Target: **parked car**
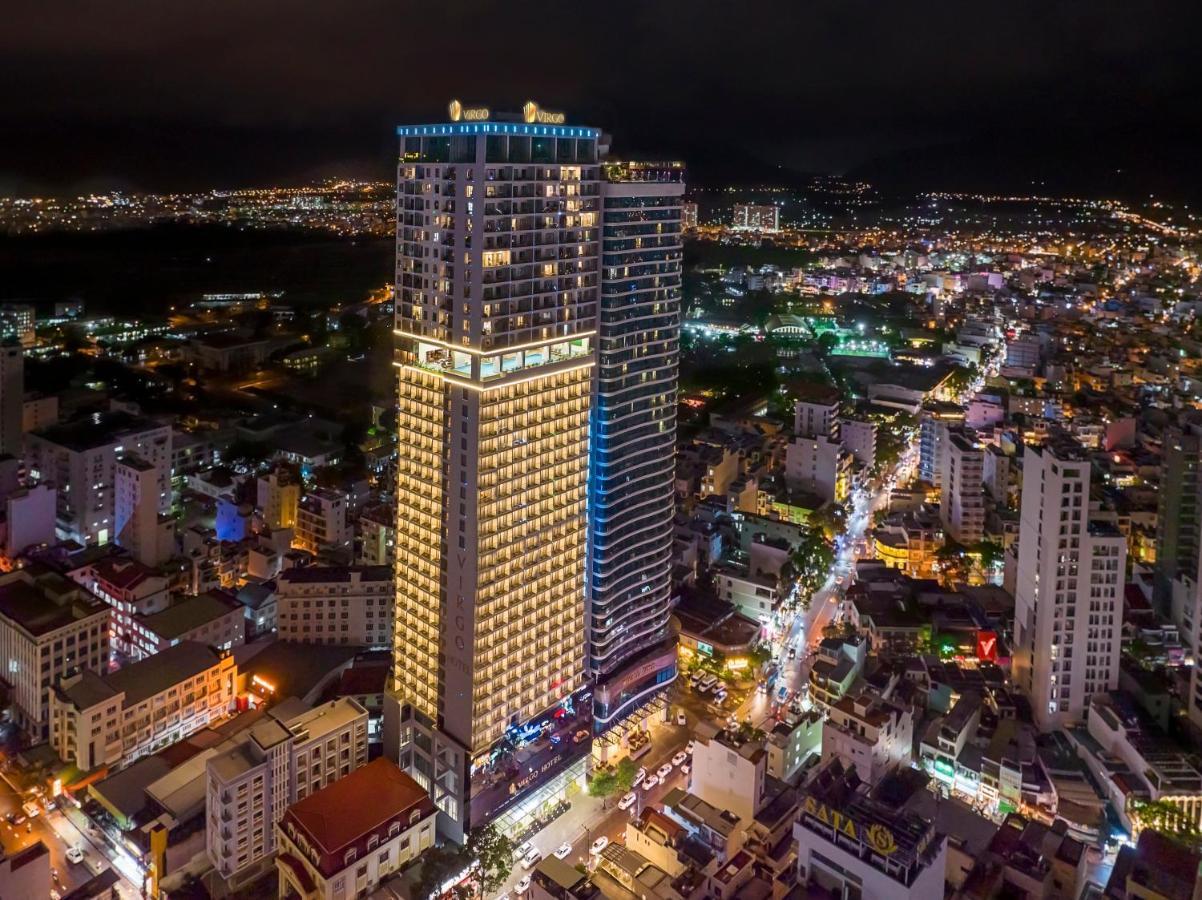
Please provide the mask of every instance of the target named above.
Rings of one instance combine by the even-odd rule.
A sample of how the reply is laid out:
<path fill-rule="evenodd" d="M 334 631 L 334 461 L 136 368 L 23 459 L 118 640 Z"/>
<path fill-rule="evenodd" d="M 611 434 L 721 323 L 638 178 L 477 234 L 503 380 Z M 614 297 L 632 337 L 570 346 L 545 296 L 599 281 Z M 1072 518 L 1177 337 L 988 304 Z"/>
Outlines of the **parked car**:
<path fill-rule="evenodd" d="M 542 859 L 542 855 L 536 848 L 532 848 L 522 859 L 522 864 L 524 868 L 529 869 L 533 868 Z"/>
<path fill-rule="evenodd" d="M 687 743 L 685 749 L 685 753 L 692 755 L 694 748 L 694 742 L 691 738 Z"/>
<path fill-rule="evenodd" d="M 642 787 L 642 791 L 649 791 L 655 787 L 660 783 L 660 779 L 657 775 L 652 775 L 643 782 Z"/>
<path fill-rule="evenodd" d="M 554 852 L 555 858 L 562 860 L 571 854 L 572 846 L 570 842 L 563 842 Z"/>
<path fill-rule="evenodd" d="M 657 771 L 657 776 L 661 781 L 670 776 L 673 770 L 673 766 L 670 762 L 662 765 Z"/>
<path fill-rule="evenodd" d="M 597 838 L 592 844 L 590 848 L 590 853 L 593 855 L 598 855 L 609 845 L 609 838 L 603 835 Z"/>
<path fill-rule="evenodd" d="M 633 806 L 637 799 L 636 794 L 632 791 L 623 796 L 619 801 L 618 808 L 623 811 Z"/>
<path fill-rule="evenodd" d="M 514 851 L 514 858 L 521 861 L 533 848 L 530 841 L 525 841 L 519 845 Z"/>
<path fill-rule="evenodd" d="M 520 896 L 524 895 L 529 889 L 532 881 L 531 876 L 527 875 L 522 878 L 515 886 L 514 890 L 517 895 Z"/>
<path fill-rule="evenodd" d="M 84 854 L 82 850 L 79 846 L 73 846 L 67 850 L 66 857 L 71 864 L 79 864 L 83 862 L 84 858 Z"/>
<path fill-rule="evenodd" d="M 688 755 L 683 750 L 674 755 L 671 761 L 672 765 L 679 767 L 687 761 Z"/>
<path fill-rule="evenodd" d="M 589 731 L 586 729 L 579 729 L 573 736 L 573 743 L 578 744 L 589 738 Z"/>
<path fill-rule="evenodd" d="M 685 712 L 682 710 L 678 712 L 676 718 L 676 724 L 679 726 L 687 726 L 687 718 Z"/>
<path fill-rule="evenodd" d="M 632 780 L 632 787 L 638 787 L 642 781 L 646 778 L 646 769 L 641 767 L 640 767 Z"/>
<path fill-rule="evenodd" d="M 681 766 L 681 770 L 682 774 L 687 775 L 691 772 L 691 765 L 687 762 Z"/>

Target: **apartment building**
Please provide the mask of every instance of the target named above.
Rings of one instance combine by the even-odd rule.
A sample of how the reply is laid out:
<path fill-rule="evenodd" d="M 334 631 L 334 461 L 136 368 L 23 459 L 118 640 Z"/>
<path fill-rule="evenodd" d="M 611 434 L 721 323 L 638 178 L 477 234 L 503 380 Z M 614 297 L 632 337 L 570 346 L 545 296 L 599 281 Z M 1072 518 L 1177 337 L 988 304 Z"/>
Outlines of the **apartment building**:
<path fill-rule="evenodd" d="M 234 891 L 265 873 L 276 851 L 277 824 L 290 806 L 367 764 L 368 712 L 351 698 L 340 698 L 310 710 L 297 709 L 294 702 L 285 701 L 240 736 L 240 743 L 208 760 L 206 772 L 206 853 L 227 887 Z"/>
<path fill-rule="evenodd" d="M 836 757 L 847 768 L 855 767 L 858 776 L 873 784 L 898 765 L 907 765 L 913 756 L 913 715 L 909 708 L 893 701 L 868 688 L 842 697 L 828 707 L 828 716 L 822 730 L 822 756 L 824 763 Z"/>
<path fill-rule="evenodd" d="M 285 468 L 278 468 L 270 473 L 260 476 L 257 481 L 257 505 L 267 529 L 296 528 L 301 485 L 294 480 L 291 472 Z"/>
<path fill-rule="evenodd" d="M 822 435 L 797 437 L 786 446 L 785 457 L 785 482 L 791 490 L 799 490 L 811 495 L 823 502 L 842 502 L 850 492 L 852 455 L 846 451 L 838 439 Z"/>
<path fill-rule="evenodd" d="M 48 737 L 50 720 L 50 693 L 57 680 L 79 668 L 101 669 L 108 663 L 110 609 L 106 604 L 72 581 L 38 564 L 0 575 L 0 657 L 11 694 L 12 721 L 36 742 Z"/>
<path fill-rule="evenodd" d="M 276 860 L 281 896 L 293 891 L 297 896 L 319 900 L 339 900 L 370 895 L 387 878 L 434 845 L 437 812 L 426 790 L 389 760 L 381 757 L 290 806 L 276 827 L 278 852 Z"/>
<path fill-rule="evenodd" d="M 324 551 L 348 551 L 352 550 L 353 528 L 348 522 L 347 498 L 343 493 L 325 488 L 318 488 L 305 494 L 298 504 L 296 514 L 296 523 L 293 546 L 314 554 Z"/>
<path fill-rule="evenodd" d="M 246 623 L 245 608 L 234 595 L 222 590 L 211 590 L 200 594 L 176 597 L 166 609 L 143 616 L 135 615 L 131 628 L 132 640 L 138 659 L 150 656 L 183 642 L 194 641 L 213 646 L 219 650 L 229 650 L 244 643 L 246 635 Z"/>
<path fill-rule="evenodd" d="M 231 713 L 236 695 L 237 668 L 232 656 L 201 643 L 189 641 L 167 648 L 153 657 L 103 676 L 90 668 L 60 679 L 50 695 L 51 745 L 60 758 L 87 772 L 102 766 L 119 767 L 180 740 Z"/>
<path fill-rule="evenodd" d="M 31 480 L 50 484 L 57 489 L 59 533 L 62 538 L 74 540 L 82 544 L 106 544 L 116 537 L 115 509 L 117 460 L 128 454 L 136 455 L 155 467 L 154 487 L 158 497 L 158 513 L 169 513 L 171 504 L 171 427 L 146 418 L 119 411 L 92 413 L 25 435 L 26 462 Z"/>
<path fill-rule="evenodd" d="M 169 579 L 158 570 L 131 558 L 120 556 L 108 556 L 69 572 L 68 576 L 112 607 L 111 651 L 120 658 L 135 661 L 146 657 L 134 626 L 136 617 L 152 615 L 167 609 L 170 604 Z"/>
<path fill-rule="evenodd" d="M 333 567 L 314 566 L 293 568 L 281 572 L 276 579 L 277 628 L 280 639 L 308 643 L 331 643 L 383 647 L 390 646 L 393 626 L 394 582 L 392 568 L 387 566 L 355 566 Z"/>
<path fill-rule="evenodd" d="M 941 443 L 941 461 L 942 467 L 940 513 L 946 534 L 963 546 L 970 546 L 981 541 L 984 535 L 985 511 L 983 473 L 985 450 L 972 433 L 964 430 L 947 431 Z"/>
<path fill-rule="evenodd" d="M 1091 464 L 1088 453 L 1072 438 L 1055 431 L 1044 446 L 1025 448 L 1016 577 L 1013 670 L 1014 683 L 1029 696 L 1037 724 L 1042 731 L 1084 719 L 1092 695 L 1117 690 L 1127 546 L 1125 537 L 1111 524 L 1094 517 L 1090 502 Z"/>
<path fill-rule="evenodd" d="M 159 471 L 156 466 L 132 453 L 126 453 L 115 465 L 114 538 L 117 544 L 130 552 L 134 559 L 150 567 L 157 567 L 167 562 L 175 554 L 175 530 L 173 517 L 161 512 Z"/>
<path fill-rule="evenodd" d="M 357 563 L 366 566 L 393 566 L 396 558 L 396 509 L 390 505 L 379 505 L 366 508 L 358 519 L 359 527 L 359 537 Z"/>

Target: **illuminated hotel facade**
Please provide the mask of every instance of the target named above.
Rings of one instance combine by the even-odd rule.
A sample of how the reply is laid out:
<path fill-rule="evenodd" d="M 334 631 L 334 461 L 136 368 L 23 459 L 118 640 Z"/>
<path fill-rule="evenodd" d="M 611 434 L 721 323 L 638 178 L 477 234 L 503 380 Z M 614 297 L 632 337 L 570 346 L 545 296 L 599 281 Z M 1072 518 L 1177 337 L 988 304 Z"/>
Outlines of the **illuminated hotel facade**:
<path fill-rule="evenodd" d="M 680 163 L 606 162 L 603 167 L 602 275 L 595 393 L 592 414 L 592 464 L 590 487 L 588 601 L 589 673 L 594 682 L 594 715 L 600 731 L 652 701 L 676 676 L 675 638 L 670 632 L 676 417 L 681 305 L 682 209 L 685 170 Z"/>
<path fill-rule="evenodd" d="M 394 662 L 385 717 L 385 747 L 431 795 L 440 813 L 440 830 L 455 841 L 490 820 L 509 831 L 582 784 L 592 741 L 594 679 L 608 719 L 676 675 L 668 622 L 679 307 L 681 166 L 605 162 L 607 139 L 596 129 L 568 125 L 530 103 L 518 122 L 452 103 L 450 123 L 399 127 L 396 307 L 399 451 L 398 456 Z"/>
<path fill-rule="evenodd" d="M 523 791 L 527 769 L 549 776 L 569 762 L 531 740 L 530 720 L 586 720 L 584 605 L 589 424 L 598 319 L 601 179 L 598 130 L 584 127 L 480 120 L 481 113 L 453 106 L 450 124 L 401 127 L 398 175 L 396 321 L 399 382 L 395 655 L 385 722 L 386 747 L 396 746 L 399 764 L 432 793 L 443 833 L 456 840 L 512 802 L 511 785 Z M 531 756 L 507 771 L 506 748 L 528 743 Z M 586 756 L 589 743 L 560 742 Z"/>

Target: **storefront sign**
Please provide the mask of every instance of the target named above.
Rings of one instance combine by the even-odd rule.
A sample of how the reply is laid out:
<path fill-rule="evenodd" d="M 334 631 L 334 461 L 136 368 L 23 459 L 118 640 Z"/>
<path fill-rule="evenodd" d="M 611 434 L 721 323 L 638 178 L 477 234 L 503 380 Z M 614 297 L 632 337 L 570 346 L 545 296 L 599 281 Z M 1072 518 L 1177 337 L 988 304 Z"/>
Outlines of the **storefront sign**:
<path fill-rule="evenodd" d="M 982 661 L 995 662 L 997 659 L 997 636 L 995 632 L 989 631 L 978 631 L 976 653 L 978 660 Z"/>
<path fill-rule="evenodd" d="M 898 849 L 891 830 L 880 824 L 862 825 L 837 810 L 833 810 L 811 797 L 806 797 L 803 807 L 803 812 L 850 838 L 864 844 L 881 855 L 891 855 Z"/>

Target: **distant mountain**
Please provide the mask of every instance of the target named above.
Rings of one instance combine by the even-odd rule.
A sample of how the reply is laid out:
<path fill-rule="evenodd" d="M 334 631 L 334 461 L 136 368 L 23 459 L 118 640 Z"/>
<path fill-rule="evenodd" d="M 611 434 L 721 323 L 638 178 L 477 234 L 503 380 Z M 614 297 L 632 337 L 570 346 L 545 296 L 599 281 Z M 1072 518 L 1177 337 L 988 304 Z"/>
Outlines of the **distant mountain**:
<path fill-rule="evenodd" d="M 1202 200 L 1202 179 L 1198 179 L 1199 135 L 1149 123 L 1146 133 L 1087 133 L 1076 129 L 1057 130 L 1053 124 L 1040 133 L 1009 133 L 893 153 L 875 159 L 848 172 L 847 176 L 865 180 L 886 191 L 907 192 L 941 190 L 1053 195 L 1138 200 L 1154 194 L 1167 200 L 1188 202 Z"/>

